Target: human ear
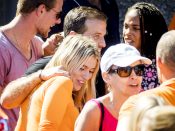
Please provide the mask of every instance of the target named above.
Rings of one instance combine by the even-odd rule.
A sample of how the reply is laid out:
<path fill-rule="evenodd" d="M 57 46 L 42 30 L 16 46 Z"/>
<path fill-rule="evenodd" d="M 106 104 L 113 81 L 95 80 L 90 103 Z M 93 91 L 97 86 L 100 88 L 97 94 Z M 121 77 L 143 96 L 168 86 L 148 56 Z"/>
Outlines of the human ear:
<path fill-rule="evenodd" d="M 157 68 L 160 68 L 161 67 L 163 63 L 160 57 L 158 57 L 157 56 L 156 61 Z"/>
<path fill-rule="evenodd" d="M 110 79 L 110 75 L 106 72 L 103 72 L 102 75 L 102 77 L 105 83 L 109 83 Z"/>
<path fill-rule="evenodd" d="M 39 5 L 36 9 L 36 13 L 38 17 L 39 16 L 45 12 L 46 12 L 46 6 L 43 4 Z"/>
<path fill-rule="evenodd" d="M 70 31 L 69 35 L 75 35 L 78 34 L 74 31 Z"/>

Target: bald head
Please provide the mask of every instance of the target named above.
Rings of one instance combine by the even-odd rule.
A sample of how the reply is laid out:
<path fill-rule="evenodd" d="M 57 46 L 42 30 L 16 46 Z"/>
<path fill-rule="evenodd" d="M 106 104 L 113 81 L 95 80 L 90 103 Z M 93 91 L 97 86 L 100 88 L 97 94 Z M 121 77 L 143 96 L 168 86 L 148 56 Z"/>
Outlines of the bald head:
<path fill-rule="evenodd" d="M 175 30 L 171 30 L 171 31 L 166 32 L 168 33 L 163 34 L 158 43 L 156 51 L 156 56 L 160 58 L 163 63 L 167 65 L 167 66 L 170 70 L 175 71 Z"/>

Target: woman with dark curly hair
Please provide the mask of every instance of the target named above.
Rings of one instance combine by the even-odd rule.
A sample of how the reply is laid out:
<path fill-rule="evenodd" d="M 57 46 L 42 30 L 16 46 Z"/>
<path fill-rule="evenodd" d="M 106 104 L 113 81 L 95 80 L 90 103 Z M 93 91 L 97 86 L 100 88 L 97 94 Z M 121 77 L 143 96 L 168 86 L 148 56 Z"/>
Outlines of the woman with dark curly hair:
<path fill-rule="evenodd" d="M 152 64 L 146 67 L 143 76 L 142 89 L 146 90 L 157 87 L 159 83 L 157 75 L 156 65 L 155 56 L 157 43 L 160 38 L 164 33 L 168 31 L 168 29 L 164 18 L 162 14 L 159 9 L 152 4 L 144 2 L 137 2 L 127 10 L 124 21 L 123 30 L 123 38 L 124 42 L 134 46 L 140 51 L 141 55 L 149 58 L 152 60 Z"/>

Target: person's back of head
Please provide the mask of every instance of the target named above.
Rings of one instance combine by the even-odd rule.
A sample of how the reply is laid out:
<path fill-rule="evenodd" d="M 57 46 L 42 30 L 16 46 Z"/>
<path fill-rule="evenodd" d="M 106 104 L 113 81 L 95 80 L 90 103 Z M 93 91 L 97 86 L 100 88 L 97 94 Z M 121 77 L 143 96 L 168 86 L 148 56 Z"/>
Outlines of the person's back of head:
<path fill-rule="evenodd" d="M 155 57 L 155 52 L 158 40 L 159 40 L 163 33 L 164 34 L 167 30 L 168 32 L 168 28 L 164 18 L 162 14 L 158 8 L 154 5 L 150 3 L 142 2 L 137 2 L 137 3 L 130 7 L 127 12 L 128 12 L 131 10 L 136 9 L 139 16 L 140 21 L 141 39 L 141 54 L 146 56 L 150 58 L 151 57 Z M 152 54 L 149 53 L 151 52 Z M 152 55 L 154 56 L 149 56 Z"/>
<path fill-rule="evenodd" d="M 165 64 L 168 69 L 169 69 L 172 74 L 175 74 L 175 30 L 170 30 L 172 31 L 169 31 L 163 35 L 162 36 L 159 41 L 157 47 L 156 51 L 156 55 L 157 59 L 161 59 L 161 62 Z"/>
<path fill-rule="evenodd" d="M 105 21 L 107 21 L 107 16 L 106 18 L 105 14 L 98 10 L 93 8 L 84 6 L 80 6 L 80 7 L 75 8 L 69 11 L 65 17 L 64 22 L 63 31 L 64 29 L 64 35 L 67 36 L 70 32 L 71 31 L 75 31 L 76 33 L 83 34 L 86 30 L 85 23 L 87 19 L 95 19 Z"/>
<path fill-rule="evenodd" d="M 35 10 L 38 6 L 42 4 L 46 6 L 47 7 L 47 11 L 48 10 L 52 9 L 55 5 L 56 4 L 56 0 L 18 0 L 17 9 L 17 13 L 16 11 L 17 16 L 19 14 L 28 14 Z"/>
<path fill-rule="evenodd" d="M 175 107 L 171 106 L 160 106 L 153 108 L 147 111 L 144 115 L 140 125 L 140 130 L 138 131 L 175 131 Z"/>
<path fill-rule="evenodd" d="M 163 106 L 167 104 L 164 100 L 164 99 L 158 96 L 152 95 L 149 96 L 145 96 L 139 97 L 139 98 L 136 103 L 136 105 L 130 117 L 129 126 L 130 131 L 140 131 L 140 130 L 142 126 L 140 126 L 140 121 L 141 121 L 145 118 L 143 117 L 146 112 L 151 109 L 158 106 Z"/>

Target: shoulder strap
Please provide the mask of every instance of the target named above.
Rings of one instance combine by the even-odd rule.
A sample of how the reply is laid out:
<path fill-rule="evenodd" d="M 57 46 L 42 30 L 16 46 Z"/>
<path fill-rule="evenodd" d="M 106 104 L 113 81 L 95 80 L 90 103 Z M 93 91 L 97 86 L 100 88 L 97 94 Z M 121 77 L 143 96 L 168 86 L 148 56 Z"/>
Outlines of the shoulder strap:
<path fill-rule="evenodd" d="M 99 131 L 102 131 L 102 128 L 104 116 L 104 105 L 99 101 L 98 101 L 100 105 L 101 114 L 101 118 Z"/>

